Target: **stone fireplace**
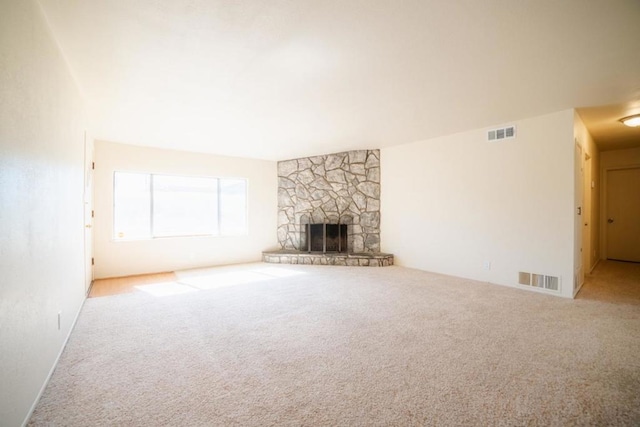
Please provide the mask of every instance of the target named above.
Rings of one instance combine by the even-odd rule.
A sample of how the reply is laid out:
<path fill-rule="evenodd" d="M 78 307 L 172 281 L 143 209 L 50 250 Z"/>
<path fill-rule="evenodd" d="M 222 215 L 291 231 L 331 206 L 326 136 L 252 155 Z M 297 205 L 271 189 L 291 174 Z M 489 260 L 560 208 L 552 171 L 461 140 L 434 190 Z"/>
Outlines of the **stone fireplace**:
<path fill-rule="evenodd" d="M 329 258 L 325 257 L 304 259 L 304 263 L 355 265 L 369 265 L 365 260 L 387 260 L 371 263 L 377 265 L 391 265 L 394 258 L 390 255 L 380 253 L 380 150 L 358 150 L 278 162 L 278 223 L 277 236 L 281 250 L 265 254 L 263 258 L 268 262 L 285 262 L 281 259 L 286 257 L 288 262 L 297 255 L 309 254 L 332 254 Z M 356 264 L 339 261 L 347 256 L 356 259 Z"/>
<path fill-rule="evenodd" d="M 360 150 L 278 162 L 278 240 L 282 249 L 305 250 L 304 239 L 306 224 L 334 224 L 343 223 L 348 225 L 348 248 L 351 253 L 378 252 L 380 248 L 380 158 L 379 150 Z"/>

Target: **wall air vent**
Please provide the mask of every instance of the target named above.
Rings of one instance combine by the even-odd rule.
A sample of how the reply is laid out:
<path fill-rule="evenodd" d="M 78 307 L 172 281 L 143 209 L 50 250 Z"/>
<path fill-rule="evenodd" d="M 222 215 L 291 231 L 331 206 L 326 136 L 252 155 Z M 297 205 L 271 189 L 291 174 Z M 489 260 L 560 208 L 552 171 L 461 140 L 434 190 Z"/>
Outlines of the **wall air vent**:
<path fill-rule="evenodd" d="M 523 272 L 519 272 L 519 284 L 526 285 L 530 285 L 531 283 L 531 274 L 529 273 Z"/>
<path fill-rule="evenodd" d="M 553 290 L 555 291 L 559 291 L 559 278 L 554 276 L 545 276 L 544 283 L 544 284 L 545 289 Z"/>
<path fill-rule="evenodd" d="M 544 288 L 544 275 L 534 274 L 532 274 L 532 279 L 531 286 L 535 287 Z"/>
<path fill-rule="evenodd" d="M 524 272 L 518 272 L 518 284 L 523 285 L 530 286 L 553 291 L 560 291 L 560 280 L 558 277 L 539 274 L 535 274 Z"/>
<path fill-rule="evenodd" d="M 494 129 L 487 131 L 487 141 L 495 141 L 507 139 L 511 139 L 515 138 L 516 134 L 515 125 L 511 125 L 503 128 Z"/>

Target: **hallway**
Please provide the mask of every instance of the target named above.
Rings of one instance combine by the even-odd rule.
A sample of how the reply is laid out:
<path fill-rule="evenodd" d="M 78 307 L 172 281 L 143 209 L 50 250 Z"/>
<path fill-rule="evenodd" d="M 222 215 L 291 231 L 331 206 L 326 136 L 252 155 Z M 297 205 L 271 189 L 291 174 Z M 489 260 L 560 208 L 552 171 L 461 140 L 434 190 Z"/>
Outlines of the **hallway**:
<path fill-rule="evenodd" d="M 579 300 L 594 300 L 606 302 L 640 305 L 640 263 L 635 263 L 605 260 L 601 260 L 591 274 L 585 276 L 585 283 L 575 298 Z"/>

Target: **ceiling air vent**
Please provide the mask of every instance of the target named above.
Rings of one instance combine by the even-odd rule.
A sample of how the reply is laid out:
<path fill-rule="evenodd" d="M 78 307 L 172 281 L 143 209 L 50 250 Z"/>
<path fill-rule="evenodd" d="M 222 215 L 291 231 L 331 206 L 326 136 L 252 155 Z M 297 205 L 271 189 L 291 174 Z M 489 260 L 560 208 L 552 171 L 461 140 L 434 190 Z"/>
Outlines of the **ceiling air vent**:
<path fill-rule="evenodd" d="M 515 126 L 511 125 L 503 128 L 493 129 L 488 131 L 487 136 L 487 141 L 495 141 L 507 139 L 514 139 L 516 134 L 515 130 Z"/>

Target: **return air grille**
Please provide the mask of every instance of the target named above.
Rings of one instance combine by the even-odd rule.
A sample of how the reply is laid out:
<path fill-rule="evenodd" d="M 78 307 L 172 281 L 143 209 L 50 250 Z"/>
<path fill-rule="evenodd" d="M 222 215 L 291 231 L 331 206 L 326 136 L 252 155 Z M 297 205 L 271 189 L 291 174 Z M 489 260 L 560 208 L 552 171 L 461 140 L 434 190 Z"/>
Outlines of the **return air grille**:
<path fill-rule="evenodd" d="M 519 272 L 519 282 L 517 283 L 524 285 L 530 285 L 531 283 L 531 273 Z"/>
<path fill-rule="evenodd" d="M 518 272 L 518 284 L 544 289 L 554 291 L 560 291 L 560 281 L 558 277 L 554 276 L 545 275 L 539 274 L 535 274 L 524 272 Z"/>
<path fill-rule="evenodd" d="M 487 141 L 495 141 L 507 139 L 513 139 L 516 135 L 515 126 L 511 125 L 503 128 L 494 129 L 487 131 Z"/>

